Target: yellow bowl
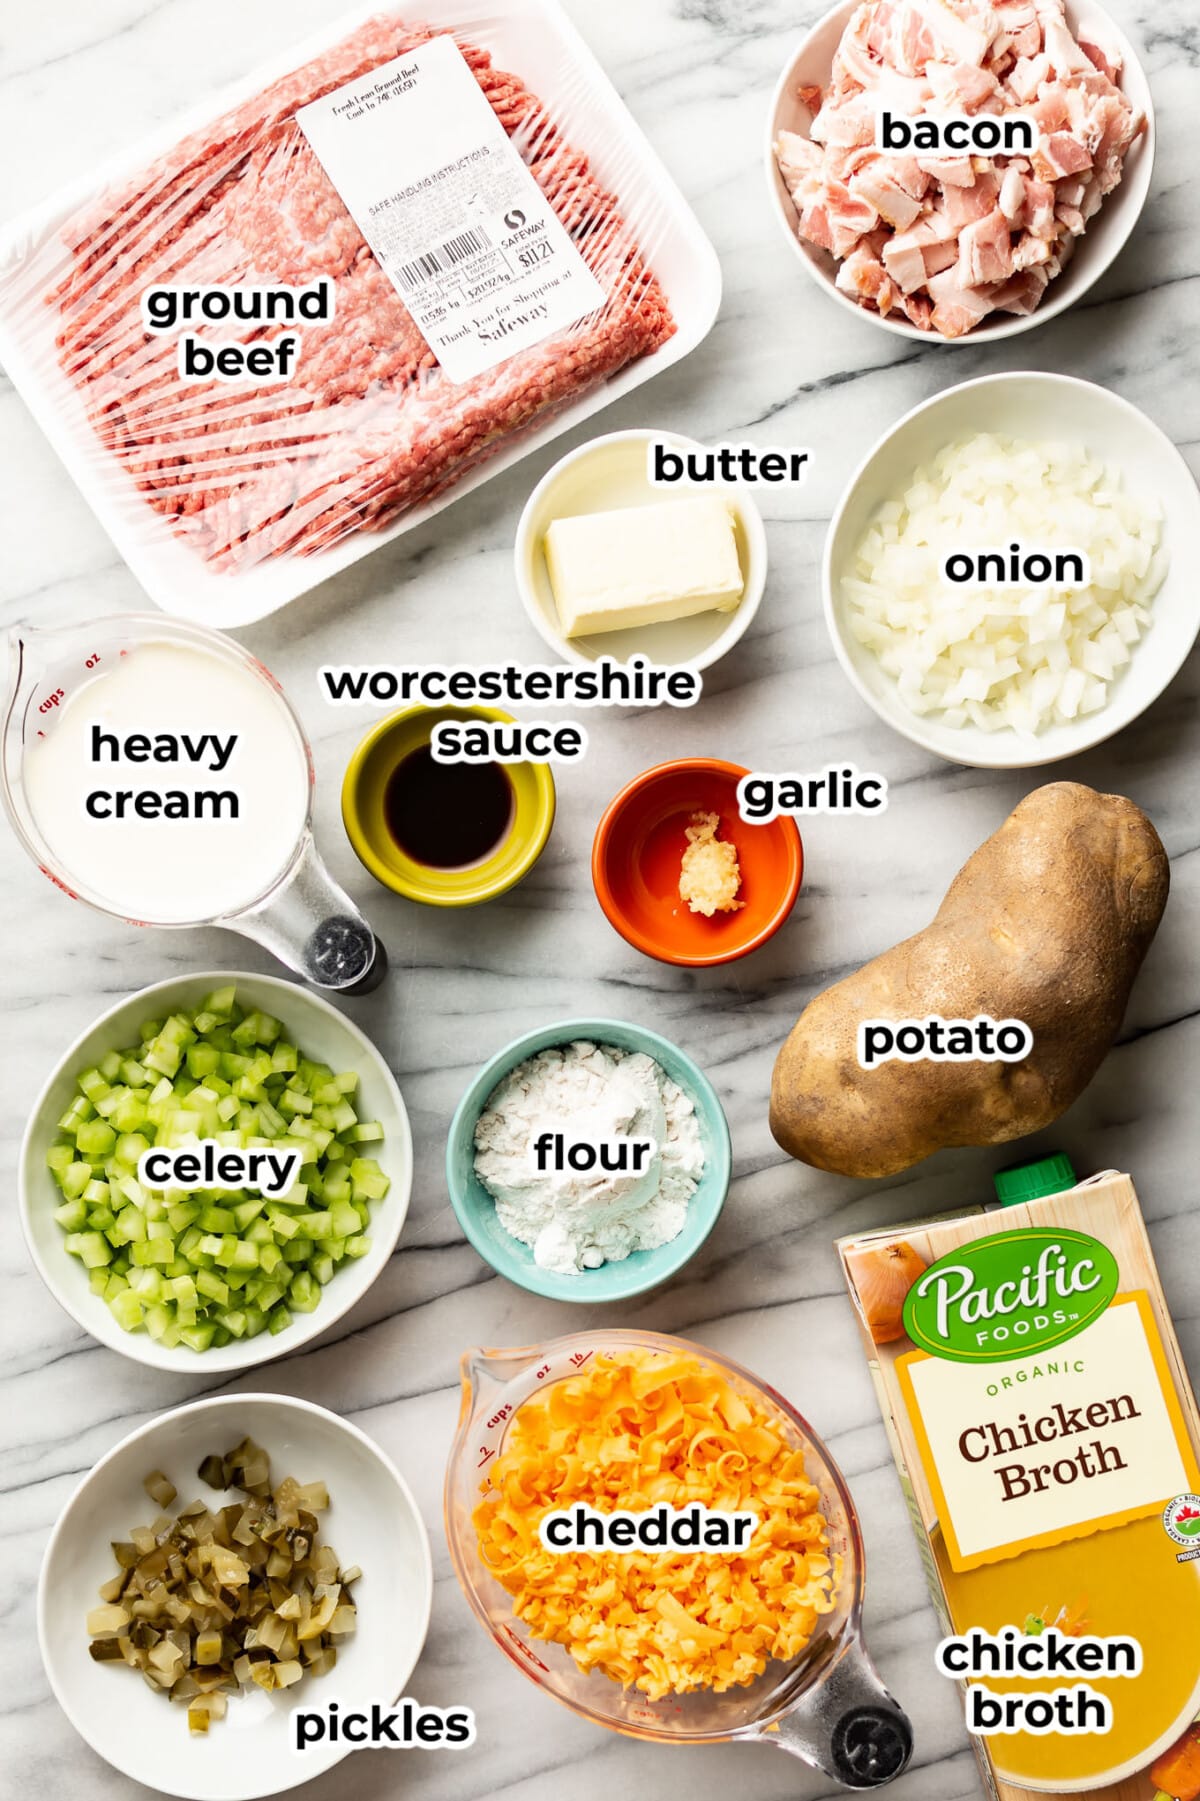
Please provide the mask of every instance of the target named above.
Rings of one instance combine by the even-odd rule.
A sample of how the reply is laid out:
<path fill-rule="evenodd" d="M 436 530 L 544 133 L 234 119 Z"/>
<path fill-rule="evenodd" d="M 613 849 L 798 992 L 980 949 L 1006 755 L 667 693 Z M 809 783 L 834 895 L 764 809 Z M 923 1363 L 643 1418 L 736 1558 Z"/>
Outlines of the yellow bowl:
<path fill-rule="evenodd" d="M 358 745 L 347 767 L 342 790 L 342 818 L 352 846 L 363 865 L 382 885 L 408 898 L 431 906 L 456 907 L 475 905 L 499 896 L 523 878 L 539 857 L 549 837 L 556 813 L 556 790 L 549 765 L 535 762 L 505 763 L 514 794 L 514 814 L 507 834 L 488 858 L 465 867 L 442 869 L 420 863 L 405 854 L 392 839 L 385 822 L 384 797 L 389 777 L 404 758 L 430 742 L 434 728 L 443 720 L 515 723 L 510 714 L 489 707 L 414 707 L 396 713 L 379 722 Z"/>

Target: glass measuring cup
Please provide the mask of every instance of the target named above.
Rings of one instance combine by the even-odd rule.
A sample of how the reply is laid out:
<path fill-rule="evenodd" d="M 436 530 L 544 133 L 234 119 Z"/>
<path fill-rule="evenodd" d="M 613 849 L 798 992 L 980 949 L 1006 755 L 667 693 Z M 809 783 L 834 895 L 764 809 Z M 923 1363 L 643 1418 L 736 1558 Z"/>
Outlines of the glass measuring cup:
<path fill-rule="evenodd" d="M 71 627 L 48 630 L 17 627 L 9 633 L 10 689 L 0 748 L 0 792 L 17 837 L 43 873 L 70 897 L 132 924 L 177 928 L 219 925 L 253 939 L 314 986 L 347 994 L 365 993 L 377 986 L 387 969 L 386 951 L 352 901 L 329 874 L 315 846 L 311 828 L 314 775 L 311 751 L 296 714 L 272 674 L 230 638 L 157 613 L 117 615 Z M 190 919 L 133 918 L 80 879 L 48 845 L 31 805 L 25 777 L 31 743 L 53 733 L 65 702 L 88 680 L 113 668 L 124 653 L 153 644 L 197 650 L 239 669 L 263 685 L 293 738 L 305 771 L 307 787 L 302 826 L 289 858 L 262 890 L 222 913 Z"/>
<path fill-rule="evenodd" d="M 452 1564 L 472 1609 L 507 1657 L 537 1685 L 586 1719 L 636 1738 L 678 1744 L 760 1741 L 799 1757 L 851 1791 L 881 1787 L 904 1771 L 912 1751 L 912 1727 L 875 1672 L 860 1636 L 866 1562 L 857 1515 L 844 1481 L 819 1438 L 787 1402 L 734 1362 L 686 1341 L 645 1331 L 587 1331 L 535 1346 L 509 1350 L 474 1349 L 462 1358 L 462 1407 L 445 1481 L 445 1522 Z M 833 1606 L 801 1657 L 788 1664 L 772 1664 L 750 1687 L 650 1700 L 637 1689 L 624 1690 L 602 1672 L 583 1674 L 563 1646 L 533 1637 L 513 1613 L 511 1599 L 481 1560 L 471 1516 L 482 1492 L 487 1468 L 501 1449 L 509 1425 L 525 1400 L 579 1371 L 595 1353 L 631 1351 L 689 1355 L 715 1368 L 773 1413 L 788 1441 L 803 1449 L 809 1478 L 819 1490 L 833 1558 L 842 1560 Z"/>

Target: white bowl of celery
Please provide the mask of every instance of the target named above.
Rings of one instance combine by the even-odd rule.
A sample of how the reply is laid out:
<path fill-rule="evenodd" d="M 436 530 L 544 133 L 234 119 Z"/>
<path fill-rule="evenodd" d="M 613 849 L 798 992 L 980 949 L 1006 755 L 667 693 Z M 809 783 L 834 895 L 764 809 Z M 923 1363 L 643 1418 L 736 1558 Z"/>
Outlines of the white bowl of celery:
<path fill-rule="evenodd" d="M 35 1105 L 20 1154 L 20 1206 L 23 1228 L 38 1271 L 57 1300 L 92 1336 L 131 1359 L 169 1370 L 242 1369 L 292 1350 L 333 1325 L 365 1294 L 392 1254 L 408 1208 L 412 1174 L 411 1138 L 403 1099 L 387 1064 L 363 1033 L 323 998 L 278 978 L 217 972 L 170 980 L 144 989 L 109 1010 L 63 1055 Z M 138 1178 L 142 1156 L 153 1147 L 181 1150 L 213 1141 L 221 1147 L 300 1153 L 292 1186 L 272 1197 L 254 1188 L 156 1186 Z"/>

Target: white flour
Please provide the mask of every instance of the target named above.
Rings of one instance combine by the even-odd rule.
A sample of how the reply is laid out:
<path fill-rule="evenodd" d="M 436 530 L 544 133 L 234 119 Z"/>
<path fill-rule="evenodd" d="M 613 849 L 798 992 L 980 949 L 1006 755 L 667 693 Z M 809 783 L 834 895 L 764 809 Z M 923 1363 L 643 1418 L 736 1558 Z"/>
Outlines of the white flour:
<path fill-rule="evenodd" d="M 537 1266 L 558 1273 L 578 1273 L 669 1242 L 682 1230 L 688 1205 L 704 1169 L 703 1147 L 692 1100 L 650 1056 L 582 1041 L 540 1052 L 516 1068 L 492 1093 L 476 1126 L 475 1171 L 495 1201 L 499 1222 L 513 1237 L 532 1248 Z M 642 1174 L 535 1170 L 531 1147 L 542 1132 L 563 1132 L 569 1140 L 594 1142 L 616 1138 L 653 1138 L 656 1148 Z"/>

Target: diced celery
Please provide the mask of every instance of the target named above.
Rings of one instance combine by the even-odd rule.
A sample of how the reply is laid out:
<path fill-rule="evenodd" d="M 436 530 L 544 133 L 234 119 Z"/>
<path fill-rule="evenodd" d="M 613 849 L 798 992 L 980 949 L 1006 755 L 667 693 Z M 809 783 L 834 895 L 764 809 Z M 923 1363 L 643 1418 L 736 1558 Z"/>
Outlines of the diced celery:
<path fill-rule="evenodd" d="M 143 1215 L 138 1208 L 131 1204 L 124 1207 L 118 1215 L 115 1229 L 120 1242 L 125 1243 L 141 1242 L 147 1237 L 148 1227 Z"/>
<path fill-rule="evenodd" d="M 111 1122 L 117 1132 L 123 1135 L 139 1132 L 146 1122 L 147 1110 L 145 1102 L 138 1093 L 128 1093 L 119 1103 L 111 1115 Z"/>
<path fill-rule="evenodd" d="M 162 1340 L 171 1323 L 171 1316 L 166 1304 L 156 1303 L 146 1309 L 144 1320 L 145 1329 L 154 1340 Z"/>
<path fill-rule="evenodd" d="M 390 1186 L 390 1182 L 373 1159 L 355 1159 L 351 1166 L 351 1173 L 355 1194 L 354 1198 L 363 1198 L 371 1200 L 380 1200 L 385 1197 Z"/>
<path fill-rule="evenodd" d="M 86 1232 L 78 1235 L 78 1248 L 76 1252 L 85 1267 L 91 1270 L 99 1269 L 112 1261 L 112 1248 L 100 1232 Z"/>
<path fill-rule="evenodd" d="M 142 1130 L 132 1133 L 122 1134 L 116 1141 L 114 1153 L 117 1161 L 136 1172 L 137 1166 L 142 1155 L 151 1148 L 152 1142 Z"/>
<path fill-rule="evenodd" d="M 356 1209 L 347 1202 L 339 1202 L 330 1211 L 332 1234 L 338 1237 L 345 1238 L 355 1235 L 359 1232 L 361 1223 Z"/>
<path fill-rule="evenodd" d="M 303 1312 L 311 1312 L 318 1306 L 320 1298 L 320 1287 L 307 1270 L 301 1270 L 293 1278 L 289 1291 L 289 1302 L 291 1307 Z"/>
<path fill-rule="evenodd" d="M 213 1046 L 200 1041 L 188 1047 L 185 1058 L 186 1066 L 189 1074 L 199 1080 L 217 1073 L 220 1065 L 220 1052 Z"/>
<path fill-rule="evenodd" d="M 215 1326 L 209 1323 L 186 1326 L 180 1326 L 180 1341 L 196 1352 L 204 1352 L 213 1345 Z"/>
<path fill-rule="evenodd" d="M 122 1329 L 128 1332 L 136 1331 L 141 1327 L 144 1309 L 141 1297 L 129 1287 L 112 1297 L 108 1303 L 113 1316 Z"/>
<path fill-rule="evenodd" d="M 98 1068 L 89 1068 L 81 1073 L 77 1079 L 77 1085 L 84 1095 L 94 1102 L 97 1096 L 107 1093 L 110 1083 Z"/>
<path fill-rule="evenodd" d="M 285 1035 L 280 1020 L 255 1008 L 241 1009 L 233 985 L 208 997 L 199 1011 L 144 1021 L 134 1045 L 113 1048 L 82 1072 L 45 1161 L 63 1198 L 55 1213 L 67 1253 L 83 1262 L 91 1286 L 124 1330 L 143 1330 L 163 1344 L 198 1351 L 288 1327 L 294 1311 L 311 1311 L 344 1260 L 366 1254 L 371 1203 L 387 1195 L 388 1179 L 375 1160 L 358 1156 L 355 1149 L 383 1136 L 378 1122 L 359 1121 L 355 1104 L 359 1077 L 305 1057 Z M 238 1189 L 191 1192 L 183 1184 L 146 1191 L 135 1177 L 141 1156 L 157 1144 L 177 1148 L 210 1138 L 237 1149 L 271 1145 L 297 1151 L 304 1176 L 281 1198 Z"/>

